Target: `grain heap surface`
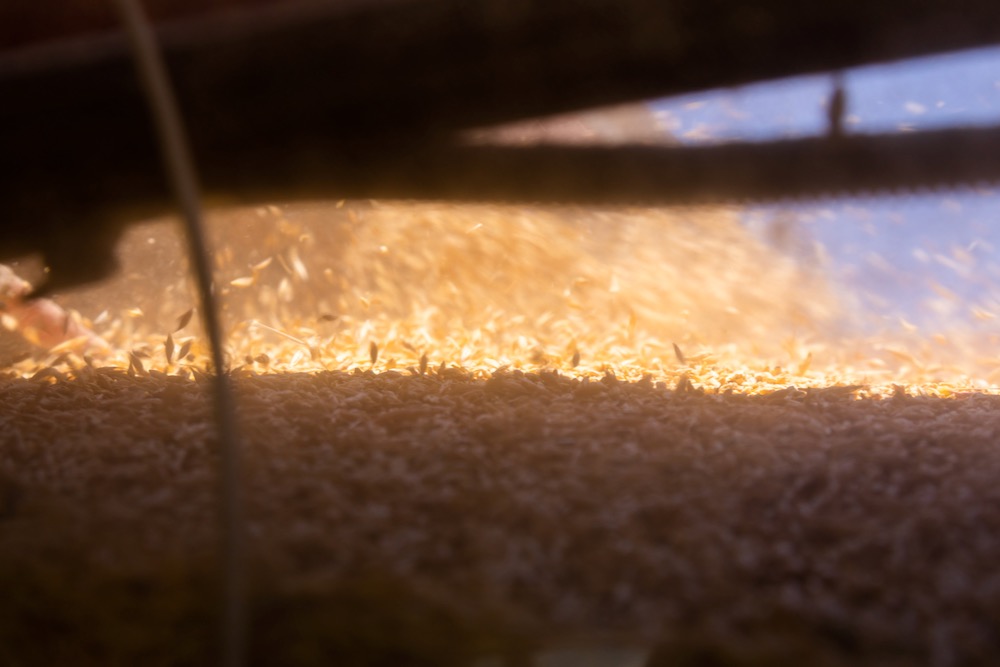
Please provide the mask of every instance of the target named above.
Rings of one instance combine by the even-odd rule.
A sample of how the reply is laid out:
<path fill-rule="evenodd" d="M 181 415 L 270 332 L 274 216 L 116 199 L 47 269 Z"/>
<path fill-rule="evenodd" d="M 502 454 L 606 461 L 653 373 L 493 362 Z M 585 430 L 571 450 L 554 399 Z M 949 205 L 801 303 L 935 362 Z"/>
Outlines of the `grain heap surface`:
<path fill-rule="evenodd" d="M 592 636 L 594 632 L 659 648 L 665 659 L 713 659 L 722 664 L 803 661 L 813 664 L 983 664 L 1000 656 L 995 634 L 1000 598 L 995 562 L 1000 545 L 1000 457 L 996 450 L 1000 398 L 992 396 L 858 398 L 852 387 L 755 396 L 715 394 L 613 380 L 586 382 L 555 373 L 502 373 L 485 380 L 452 369 L 424 376 L 394 373 L 243 374 L 236 380 L 244 432 L 254 607 L 253 645 L 260 664 L 376 664 L 390 654 L 412 664 L 461 664 L 521 642 Z M 0 620 L 0 642 L 10 663 L 83 664 L 206 662 L 212 645 L 214 521 L 212 431 L 204 386 L 184 377 L 130 377 L 122 371 L 94 369 L 65 381 L 7 379 L 0 384 L 2 410 L 0 560 L 5 598 Z M 44 641 L 56 629 L 64 641 Z"/>
<path fill-rule="evenodd" d="M 270 208 L 231 223 L 217 257 L 230 337 L 228 349 L 244 441 L 254 665 L 521 665 L 552 647 L 634 646 L 650 664 L 987 665 L 999 660 L 1000 453 L 996 447 L 1000 410 L 996 387 L 948 364 L 963 356 L 952 343 L 848 338 L 847 301 L 746 235 L 728 214 L 593 213 L 568 220 L 566 212 L 371 206 L 340 210 L 336 225 Z M 205 356 L 176 238 L 142 229 L 128 242 L 121 281 L 61 301 L 112 345 L 103 351 L 68 344 L 19 356 L 0 377 L 0 664 L 215 664 L 217 607 L 215 459 Z"/>

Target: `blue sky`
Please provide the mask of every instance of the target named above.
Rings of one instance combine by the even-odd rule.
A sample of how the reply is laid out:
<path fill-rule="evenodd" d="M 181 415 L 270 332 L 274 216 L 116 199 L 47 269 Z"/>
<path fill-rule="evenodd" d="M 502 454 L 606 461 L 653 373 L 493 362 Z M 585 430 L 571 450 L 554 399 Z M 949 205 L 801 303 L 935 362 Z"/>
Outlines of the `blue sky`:
<path fill-rule="evenodd" d="M 890 323 L 904 319 L 915 324 L 938 326 L 958 320 L 976 326 L 996 326 L 986 314 L 995 312 L 1000 317 L 1000 187 L 992 190 L 971 190 L 857 200 L 828 200 L 796 205 L 771 205 L 752 208 L 744 214 L 749 225 L 763 231 L 774 219 L 794 219 L 799 237 L 797 252 L 808 246 L 808 261 L 814 260 L 817 247 L 833 279 L 859 299 L 868 312 L 868 321 Z M 855 69 L 843 73 L 848 103 L 846 128 L 850 133 L 894 132 L 950 126 L 1000 125 L 1000 47 Z M 818 134 L 825 131 L 825 103 L 833 84 L 830 76 L 809 76 L 733 89 L 706 92 L 658 101 L 653 108 L 663 112 L 667 127 L 681 142 L 691 144 L 729 140 L 762 140 Z"/>

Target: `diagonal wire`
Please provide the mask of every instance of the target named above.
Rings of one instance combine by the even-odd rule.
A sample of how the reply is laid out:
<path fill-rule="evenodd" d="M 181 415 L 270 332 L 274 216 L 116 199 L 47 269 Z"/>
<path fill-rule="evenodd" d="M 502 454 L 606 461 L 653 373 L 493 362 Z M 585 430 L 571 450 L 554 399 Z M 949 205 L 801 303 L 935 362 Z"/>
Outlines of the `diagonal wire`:
<path fill-rule="evenodd" d="M 166 168 L 183 217 L 190 257 L 194 266 L 203 322 L 210 344 L 215 372 L 212 376 L 215 414 L 219 440 L 219 491 L 223 609 L 222 618 L 222 666 L 227 667 L 242 667 L 245 663 L 246 626 L 247 622 L 245 582 L 243 510 L 240 463 L 240 441 L 237 431 L 233 393 L 225 372 L 220 321 L 213 292 L 210 256 L 205 239 L 203 218 L 196 173 L 181 118 L 154 35 L 137 0 L 115 0 L 131 44 L 138 75 L 153 116 Z"/>

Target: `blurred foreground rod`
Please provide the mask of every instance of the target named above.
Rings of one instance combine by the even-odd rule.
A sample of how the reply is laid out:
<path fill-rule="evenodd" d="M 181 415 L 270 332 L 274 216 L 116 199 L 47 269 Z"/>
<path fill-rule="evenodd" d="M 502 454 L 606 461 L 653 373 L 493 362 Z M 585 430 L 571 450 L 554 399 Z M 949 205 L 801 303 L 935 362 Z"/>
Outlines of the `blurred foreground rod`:
<path fill-rule="evenodd" d="M 215 415 L 219 441 L 219 495 L 221 543 L 222 619 L 221 632 L 222 666 L 239 667 L 245 664 L 246 610 L 242 493 L 240 467 L 240 443 L 237 431 L 233 394 L 225 372 L 220 321 L 212 288 L 211 262 L 205 239 L 204 226 L 196 173 L 186 138 L 181 117 L 151 28 L 136 0 L 115 0 L 129 39 L 139 79 L 150 108 L 168 176 L 182 214 L 190 258 L 195 270 L 203 323 L 209 340 L 214 368 L 213 383 Z"/>

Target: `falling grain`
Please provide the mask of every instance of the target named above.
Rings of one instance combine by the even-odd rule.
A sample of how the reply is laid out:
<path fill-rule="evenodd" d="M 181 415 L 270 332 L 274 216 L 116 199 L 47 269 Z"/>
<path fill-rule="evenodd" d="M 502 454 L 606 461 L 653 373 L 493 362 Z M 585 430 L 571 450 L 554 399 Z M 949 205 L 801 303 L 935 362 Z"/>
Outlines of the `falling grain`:
<path fill-rule="evenodd" d="M 134 370 L 135 373 L 141 376 L 148 376 L 148 374 L 139 355 L 136 351 L 130 351 L 129 356 L 130 368 Z"/>
<path fill-rule="evenodd" d="M 923 366 L 920 361 L 910 354 L 902 350 L 898 350 L 893 348 L 885 347 L 883 350 L 902 362 L 910 364 L 916 368 L 922 368 Z"/>
<path fill-rule="evenodd" d="M 831 399 L 837 400 L 848 399 L 853 399 L 858 391 L 864 389 L 864 385 L 834 385 L 834 386 L 811 388 L 806 388 L 806 393 L 810 398 Z"/>
<path fill-rule="evenodd" d="M 309 279 L 309 274 L 307 269 L 299 254 L 297 249 L 294 246 L 288 253 L 288 258 L 293 274 L 301 281 L 306 283 Z"/>
<path fill-rule="evenodd" d="M 295 336 L 287 332 L 265 324 L 256 320 L 250 320 L 250 326 L 261 328 L 276 334 L 308 348 L 313 347 L 305 340 Z"/>
<path fill-rule="evenodd" d="M 70 357 L 68 353 L 64 352 L 58 355 L 49 365 L 55 367 L 70 364 Z"/>
<path fill-rule="evenodd" d="M 173 363 L 173 355 L 175 347 L 173 339 L 171 334 L 168 334 L 164 344 L 167 363 L 169 365 Z"/>
<path fill-rule="evenodd" d="M 193 339 L 187 339 L 181 346 L 177 356 L 178 361 L 186 359 L 190 351 L 192 345 Z"/>
<path fill-rule="evenodd" d="M 675 356 L 679 363 L 684 364 L 687 362 L 685 356 L 677 344 L 673 342 L 673 349 Z"/>
<path fill-rule="evenodd" d="M 91 335 L 83 335 L 65 340 L 49 349 L 49 354 L 60 354 L 66 351 L 77 351 L 85 349 L 96 340 Z"/>
<path fill-rule="evenodd" d="M 373 340 L 370 344 L 369 350 L 371 365 L 374 366 L 378 359 L 379 353 L 379 349 L 376 343 Z"/>
<path fill-rule="evenodd" d="M 426 353 L 423 353 L 420 358 L 419 363 L 419 375 L 425 375 L 427 370 L 428 362 L 428 357 Z"/>
<path fill-rule="evenodd" d="M 55 368 L 51 367 L 45 367 L 36 372 L 30 379 L 37 382 L 48 381 L 65 381 L 67 376 Z"/>
<path fill-rule="evenodd" d="M 192 308 L 187 311 L 178 317 L 177 321 L 177 325 L 174 331 L 175 332 L 179 331 L 187 326 L 191 319 L 195 310 Z"/>
<path fill-rule="evenodd" d="M 796 374 L 800 376 L 805 375 L 809 368 L 811 364 L 813 356 L 812 352 L 809 352 L 805 358 L 799 364 L 796 370 Z"/>

